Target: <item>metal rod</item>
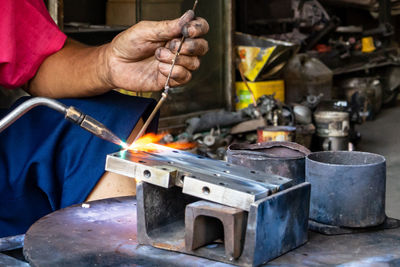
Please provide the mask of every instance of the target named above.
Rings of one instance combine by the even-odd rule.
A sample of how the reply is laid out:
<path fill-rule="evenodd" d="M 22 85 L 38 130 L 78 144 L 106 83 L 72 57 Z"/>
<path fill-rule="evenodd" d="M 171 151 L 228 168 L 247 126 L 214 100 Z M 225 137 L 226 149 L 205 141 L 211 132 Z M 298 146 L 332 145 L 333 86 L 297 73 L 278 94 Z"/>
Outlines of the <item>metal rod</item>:
<path fill-rule="evenodd" d="M 166 82 L 164 86 L 164 90 L 161 97 L 156 106 L 152 112 L 139 132 L 132 143 L 136 142 L 145 132 L 154 118 L 157 113 L 160 109 L 162 105 L 166 100 L 168 96 L 169 90 L 170 89 L 169 84 L 172 74 L 174 68 L 176 63 L 177 58 L 179 55 L 186 37 L 182 36 L 180 44 L 176 52 L 173 60 L 172 61 L 172 65 L 166 80 Z M 197 6 L 198 2 L 198 0 L 196 0 L 193 6 L 192 11 L 194 12 Z"/>

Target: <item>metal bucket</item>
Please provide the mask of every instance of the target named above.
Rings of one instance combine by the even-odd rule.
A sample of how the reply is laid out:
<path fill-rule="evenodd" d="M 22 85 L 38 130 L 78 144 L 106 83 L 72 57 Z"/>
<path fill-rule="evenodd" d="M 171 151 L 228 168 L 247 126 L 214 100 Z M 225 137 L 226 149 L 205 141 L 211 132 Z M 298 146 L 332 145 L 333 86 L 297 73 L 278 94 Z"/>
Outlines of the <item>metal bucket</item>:
<path fill-rule="evenodd" d="M 306 159 L 306 181 L 311 183 L 310 219 L 325 224 L 343 227 L 364 227 L 375 226 L 383 223 L 386 217 L 385 210 L 386 159 L 383 156 L 375 154 L 363 152 L 338 151 L 338 152 L 329 151 L 325 152 L 318 152 L 309 154 Z"/>
<path fill-rule="evenodd" d="M 228 162 L 271 174 L 283 176 L 283 177 L 293 179 L 296 185 L 305 181 L 305 158 L 310 152 L 308 149 L 298 144 L 290 142 L 265 142 L 267 143 L 247 144 L 233 144 L 228 147 L 227 156 Z"/>

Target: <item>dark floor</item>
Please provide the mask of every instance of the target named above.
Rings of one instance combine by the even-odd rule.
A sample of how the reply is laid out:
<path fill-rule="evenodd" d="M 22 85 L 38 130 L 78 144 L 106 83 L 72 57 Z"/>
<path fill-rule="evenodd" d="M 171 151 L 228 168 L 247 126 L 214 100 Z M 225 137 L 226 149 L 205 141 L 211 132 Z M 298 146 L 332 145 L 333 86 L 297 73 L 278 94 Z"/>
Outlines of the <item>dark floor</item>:
<path fill-rule="evenodd" d="M 386 212 L 389 217 L 400 219 L 400 101 L 396 107 L 383 109 L 379 114 L 374 121 L 367 122 L 357 127 L 357 129 L 362 135 L 361 141 L 357 147 L 357 150 L 371 152 L 380 154 L 386 157 L 387 163 L 386 204 Z"/>

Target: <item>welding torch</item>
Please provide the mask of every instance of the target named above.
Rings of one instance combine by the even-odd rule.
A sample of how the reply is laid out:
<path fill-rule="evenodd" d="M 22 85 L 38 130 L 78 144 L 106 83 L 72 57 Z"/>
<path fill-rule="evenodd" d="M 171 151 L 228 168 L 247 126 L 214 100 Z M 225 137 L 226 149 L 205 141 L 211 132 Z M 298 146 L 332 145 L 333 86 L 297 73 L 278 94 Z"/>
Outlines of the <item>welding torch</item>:
<path fill-rule="evenodd" d="M 182 36 L 179 47 L 178 48 L 172 61 L 172 65 L 166 80 L 166 82 L 164 86 L 164 90 L 161 95 L 161 97 L 156 106 L 142 127 L 132 143 L 136 142 L 146 131 L 150 124 L 161 107 L 166 100 L 167 99 L 170 88 L 169 84 L 172 74 L 174 68 L 178 57 L 180 53 L 181 49 L 186 38 L 185 36 Z M 198 3 L 198 0 L 195 0 L 192 10 L 194 12 Z"/>
<path fill-rule="evenodd" d="M 113 143 L 121 146 L 125 146 L 125 143 L 110 130 L 104 125 L 93 118 L 83 113 L 74 107 L 72 106 L 68 107 L 65 105 L 55 100 L 47 98 L 41 97 L 36 97 L 30 99 L 26 101 L 21 104 L 2 119 L 0 121 L 0 133 L 4 130 L 17 120 L 19 118 L 33 108 L 39 106 L 46 106 L 59 112 L 64 114 L 64 118 L 78 125 L 85 130 L 100 138 Z"/>

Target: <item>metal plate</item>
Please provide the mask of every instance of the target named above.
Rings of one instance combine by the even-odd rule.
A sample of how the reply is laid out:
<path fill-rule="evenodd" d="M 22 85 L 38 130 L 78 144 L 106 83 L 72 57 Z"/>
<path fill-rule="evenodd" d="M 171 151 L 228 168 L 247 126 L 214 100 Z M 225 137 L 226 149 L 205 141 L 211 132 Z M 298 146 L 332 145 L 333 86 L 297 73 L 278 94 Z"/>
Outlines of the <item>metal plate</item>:
<path fill-rule="evenodd" d="M 106 166 L 105 170 L 121 174 L 152 184 L 166 188 L 173 186 L 183 187 L 183 193 L 229 206 L 249 211 L 251 204 L 260 199 L 284 189 L 290 187 L 292 180 L 280 176 L 268 174 L 244 167 L 221 161 L 214 160 L 182 151 L 168 148 L 163 146 L 155 145 L 156 150 L 151 152 L 136 151 L 121 151 L 107 156 Z"/>

